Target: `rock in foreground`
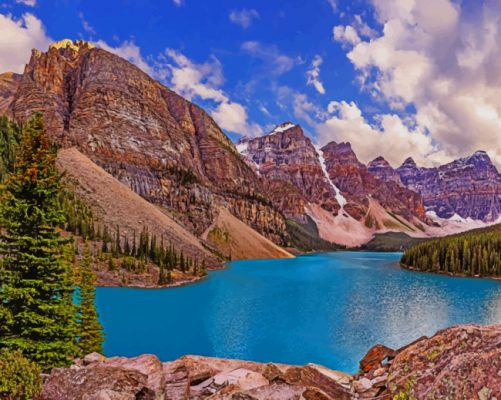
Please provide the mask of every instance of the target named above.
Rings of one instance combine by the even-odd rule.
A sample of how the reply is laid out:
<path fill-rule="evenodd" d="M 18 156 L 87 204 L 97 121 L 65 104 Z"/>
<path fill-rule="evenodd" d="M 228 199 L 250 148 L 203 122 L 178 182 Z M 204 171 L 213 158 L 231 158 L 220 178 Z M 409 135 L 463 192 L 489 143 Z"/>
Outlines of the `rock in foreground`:
<path fill-rule="evenodd" d="M 269 400 L 304 399 L 309 400 L 340 399 L 457 399 L 501 399 L 501 325 L 482 326 L 476 325 L 463 325 L 449 328 L 441 331 L 431 338 L 424 337 L 398 351 L 379 345 L 371 349 L 361 362 L 361 373 L 353 376 L 313 364 L 302 366 L 292 366 L 193 356 L 186 356 L 171 362 L 161 363 L 155 355 L 145 355 L 129 359 L 121 357 L 106 358 L 95 353 L 87 356 L 68 369 L 54 369 L 45 382 L 41 400 L 78 399 L 94 400 L 157 399 L 210 399 Z"/>

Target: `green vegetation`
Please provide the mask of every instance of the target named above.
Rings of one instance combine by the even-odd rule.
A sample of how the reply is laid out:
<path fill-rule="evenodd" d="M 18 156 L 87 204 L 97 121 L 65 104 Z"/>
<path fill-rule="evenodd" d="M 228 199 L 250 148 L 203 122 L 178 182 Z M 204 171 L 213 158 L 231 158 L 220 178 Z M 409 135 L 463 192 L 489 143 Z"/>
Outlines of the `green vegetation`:
<path fill-rule="evenodd" d="M 64 221 L 64 215 L 60 209 L 57 199 L 61 186 L 60 177 L 55 165 L 55 155 L 43 133 L 42 119 L 38 115 L 24 128 L 14 167 L 14 172 L 8 175 L 1 192 L 0 219 L 3 232 L 0 236 L 1 276 L 0 302 L 2 307 L 0 315 L 0 346 L 19 350 L 30 359 L 35 361 L 44 369 L 68 364 L 75 354 L 74 331 L 73 281 L 71 275 L 71 266 L 64 257 L 61 250 L 67 241 L 61 238 L 56 229 L 58 225 Z"/>
<path fill-rule="evenodd" d="M 27 400 L 31 399 L 41 391 L 42 385 L 41 371 L 38 365 L 24 357 L 19 350 L 13 351 L 4 348 L 0 350 L 0 399 L 11 400 Z"/>
<path fill-rule="evenodd" d="M 459 275 L 489 277 L 501 277 L 501 223 L 494 226 L 475 230 L 464 233 L 426 241 L 411 247 L 405 252 L 401 260 L 402 265 L 416 270 Z"/>
<path fill-rule="evenodd" d="M 77 276 L 79 289 L 77 293 L 78 299 L 77 304 L 77 344 L 79 356 L 82 357 L 90 353 L 95 352 L 102 353 L 102 343 L 104 340 L 103 330 L 98 319 L 98 314 L 95 305 L 95 284 L 96 278 L 92 270 L 92 258 L 88 243 L 86 243 L 84 249 L 83 259 L 79 266 Z"/>
<path fill-rule="evenodd" d="M 75 245 L 72 238 L 62 238 L 59 228 L 67 222 L 67 215 L 61 205 L 63 190 L 61 179 L 55 164 L 56 153 L 45 135 L 41 116 L 36 116 L 23 128 L 20 142 L 10 137 L 17 134 L 17 128 L 5 123 L 0 123 L 0 137 L 4 138 L 1 154 L 1 165 L 5 167 L 0 188 L 0 348 L 2 359 L 12 364 L 13 369 L 5 379 L 0 373 L 0 393 L 7 393 L 4 398 L 31 398 L 38 385 L 38 368 L 47 371 L 54 367 L 67 366 L 77 356 L 87 351 L 100 350 L 103 337 L 94 304 L 94 278 L 88 256 L 74 275 Z"/>
<path fill-rule="evenodd" d="M 10 122 L 5 116 L 0 116 L 0 182 L 4 180 L 8 172 L 12 171 L 14 166 L 15 154 L 15 149 L 18 144 L 20 136 L 20 130 L 18 126 Z"/>
<path fill-rule="evenodd" d="M 359 248 L 360 250 L 371 251 L 387 252 L 396 251 L 402 251 L 416 244 L 423 242 L 426 239 L 418 238 L 414 238 L 404 233 L 400 232 L 386 232 L 388 233 L 376 234 L 370 241 Z"/>

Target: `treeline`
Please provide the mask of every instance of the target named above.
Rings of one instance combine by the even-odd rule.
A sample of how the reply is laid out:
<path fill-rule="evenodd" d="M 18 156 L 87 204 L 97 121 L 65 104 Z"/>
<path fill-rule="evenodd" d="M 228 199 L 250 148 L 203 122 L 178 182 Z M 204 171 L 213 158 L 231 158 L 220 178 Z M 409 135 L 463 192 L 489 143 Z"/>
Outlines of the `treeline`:
<path fill-rule="evenodd" d="M 475 230 L 464 233 L 426 241 L 413 246 L 406 250 L 400 261 L 403 266 L 423 271 L 471 276 L 488 277 L 501 277 L 501 224 L 490 227 Z"/>
<path fill-rule="evenodd" d="M 59 198 L 63 189 L 60 175 L 55 165 L 56 153 L 44 133 L 42 117 L 37 115 L 23 129 L 19 144 L 15 146 L 14 158 L 0 185 L 0 365 L 9 368 L 0 368 L 0 398 L 31 398 L 40 388 L 40 370 L 47 371 L 54 367 L 69 365 L 73 359 L 95 351 L 102 351 L 103 334 L 95 305 L 95 276 L 92 269 L 93 259 L 86 244 L 82 261 L 74 269 L 75 249 L 73 240 L 61 236 L 59 226 L 65 222 L 66 215 L 60 206 Z M 5 154 L 6 144 L 5 140 L 0 150 Z M 0 129 L 4 134 L 5 124 Z"/>
<path fill-rule="evenodd" d="M 144 227 L 138 235 L 134 230 L 130 236 L 122 234 L 119 225 L 112 231 L 106 226 L 96 223 L 91 209 L 71 191 L 64 191 L 61 196 L 60 202 L 66 216 L 66 222 L 60 226 L 67 231 L 88 240 L 100 242 L 100 251 L 97 257 L 107 259 L 108 269 L 112 272 L 120 267 L 130 272 L 144 272 L 147 263 L 151 263 L 159 267 L 159 275 L 158 284 L 162 285 L 172 283 L 172 271 L 176 269 L 185 273 L 191 273 L 196 276 L 207 276 L 207 270 L 204 258 L 200 260 L 196 258 L 188 257 L 183 250 L 178 250 L 171 242 L 167 243 L 163 236 L 159 237 L 149 232 L 148 227 Z"/>

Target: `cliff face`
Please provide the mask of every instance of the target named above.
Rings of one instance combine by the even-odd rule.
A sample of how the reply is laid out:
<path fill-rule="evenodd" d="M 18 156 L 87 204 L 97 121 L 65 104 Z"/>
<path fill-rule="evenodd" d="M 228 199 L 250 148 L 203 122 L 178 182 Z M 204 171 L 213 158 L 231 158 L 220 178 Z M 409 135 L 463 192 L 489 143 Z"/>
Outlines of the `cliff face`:
<path fill-rule="evenodd" d="M 463 218 L 470 218 L 488 222 L 497 220 L 501 215 L 501 176 L 487 154 L 481 150 L 472 155 L 435 168 L 419 168 L 411 158 L 407 159 L 396 171 L 399 175 L 402 182 L 406 187 L 419 193 L 423 196 L 424 202 L 428 211 L 435 212 L 440 218 L 449 218 L 457 214 Z"/>
<path fill-rule="evenodd" d="M 372 173 L 376 177 L 381 180 L 387 182 L 394 182 L 402 186 L 402 183 L 399 175 L 384 158 L 380 156 L 368 163 L 367 167 L 368 171 Z"/>
<path fill-rule="evenodd" d="M 9 72 L 0 74 L 0 115 L 6 114 L 9 106 L 13 99 L 18 87 L 21 75 Z"/>
<path fill-rule="evenodd" d="M 269 180 L 287 182 L 297 188 L 306 201 L 316 203 L 329 212 L 336 214 L 340 207 L 336 199 L 336 193 L 327 181 L 320 164 L 317 152 L 310 139 L 306 137 L 300 126 L 288 122 L 277 126 L 270 134 L 258 138 L 241 140 L 237 146 L 242 154 L 261 176 Z M 282 204 L 285 214 L 295 217 L 297 212 L 305 213 L 301 210 L 296 209 L 295 205 L 299 200 L 294 195 L 292 201 L 284 202 L 292 204 L 293 210 Z M 271 187 L 271 194 L 277 189 L 280 193 L 280 188 Z M 279 196 L 270 195 L 280 201 Z"/>
<path fill-rule="evenodd" d="M 400 186 L 393 178 L 387 181 L 381 179 L 358 160 L 349 143 L 339 143 L 331 142 L 322 148 L 328 173 L 330 178 L 348 200 L 345 210 L 356 219 L 361 219 L 365 214 L 369 206 L 369 199 L 373 198 L 388 211 L 402 216 L 408 219 L 416 217 L 422 220 L 426 219 L 423 201 L 420 195 L 413 191 Z M 373 162 L 370 169 L 376 170 L 380 177 L 385 175 L 381 170 L 381 165 L 384 166 L 384 162 L 379 159 L 377 168 Z"/>
<path fill-rule="evenodd" d="M 9 109 L 11 116 L 18 121 L 24 121 L 37 111 L 43 112 L 47 129 L 53 140 L 65 147 L 74 146 L 115 177 L 146 199 L 171 211 L 192 232 L 199 235 L 208 228 L 215 217 L 215 210 L 222 204 L 243 221 L 277 242 L 282 242 L 285 225 L 282 215 L 265 201 L 258 178 L 240 157 L 235 147 L 206 112 L 184 99 L 121 58 L 84 42 L 74 42 L 67 40 L 50 46 L 46 53 L 34 50 Z"/>

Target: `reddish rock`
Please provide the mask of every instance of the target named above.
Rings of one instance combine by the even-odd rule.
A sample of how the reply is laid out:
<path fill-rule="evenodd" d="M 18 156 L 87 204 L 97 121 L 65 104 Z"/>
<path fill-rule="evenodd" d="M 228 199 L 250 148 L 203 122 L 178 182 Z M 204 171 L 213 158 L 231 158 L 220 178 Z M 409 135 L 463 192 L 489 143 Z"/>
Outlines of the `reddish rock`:
<path fill-rule="evenodd" d="M 21 76 L 21 75 L 10 72 L 6 72 L 1 74 L 0 75 L 0 116 L 6 114 L 11 103 L 17 90 Z"/>
<path fill-rule="evenodd" d="M 219 206 L 224 206 L 246 223 L 276 242 L 284 242 L 285 222 L 282 214 L 267 201 L 257 176 L 241 158 L 234 145 L 205 111 L 176 94 L 124 59 L 82 41 L 65 40 L 50 46 L 46 53 L 34 50 L 20 81 L 18 90 L 10 106 L 10 113 L 17 121 L 24 121 L 38 111 L 44 112 L 47 131 L 53 140 L 63 146 L 74 146 L 116 178 L 146 199 L 173 212 L 190 231 L 200 236 L 210 225 Z"/>
<path fill-rule="evenodd" d="M 495 221 L 501 214 L 501 176 L 485 151 L 478 151 L 472 155 L 435 168 L 419 168 L 412 158 L 408 158 L 396 171 L 399 175 L 403 184 L 408 188 L 422 194 L 427 210 L 435 212 L 439 217 L 449 218 L 456 214 L 464 218 L 469 218 L 487 221 Z"/>
<path fill-rule="evenodd" d="M 423 200 L 419 194 L 403 187 L 394 181 L 385 182 L 369 171 L 367 167 L 358 160 L 349 143 L 339 143 L 331 142 L 322 148 L 324 155 L 327 170 L 331 179 L 342 192 L 348 200 L 345 210 L 356 219 L 361 219 L 365 214 L 369 205 L 369 198 L 375 198 L 386 210 L 410 220 L 415 217 L 425 222 L 426 218 Z"/>
<path fill-rule="evenodd" d="M 270 180 L 286 182 L 295 187 L 307 202 L 314 202 L 336 215 L 340 207 L 335 198 L 336 193 L 327 180 L 321 166 L 317 152 L 310 139 L 306 137 L 301 127 L 291 123 L 285 123 L 277 126 L 271 133 L 264 136 L 251 139 L 244 139 L 238 143 L 237 147 L 248 162 L 261 176 Z M 286 215 L 297 218 L 297 208 L 291 209 L 279 202 Z M 280 194 L 273 194 L 278 189 L 272 185 L 270 198 L 280 199 Z M 301 214 L 305 213 L 303 208 Z"/>
<path fill-rule="evenodd" d="M 363 372 L 367 373 L 372 370 L 383 366 L 383 362 L 392 359 L 395 355 L 395 351 L 381 344 L 377 344 L 369 350 L 360 362 L 360 367 Z"/>

